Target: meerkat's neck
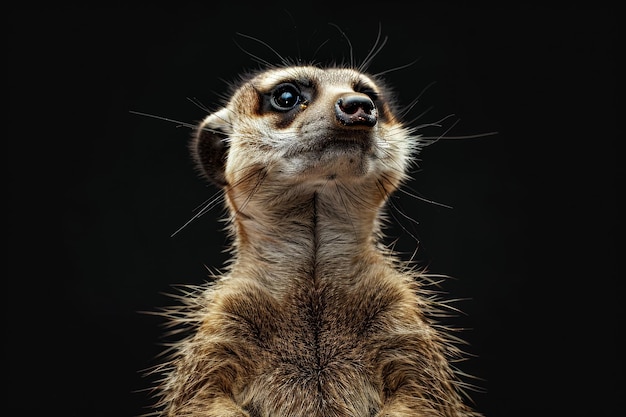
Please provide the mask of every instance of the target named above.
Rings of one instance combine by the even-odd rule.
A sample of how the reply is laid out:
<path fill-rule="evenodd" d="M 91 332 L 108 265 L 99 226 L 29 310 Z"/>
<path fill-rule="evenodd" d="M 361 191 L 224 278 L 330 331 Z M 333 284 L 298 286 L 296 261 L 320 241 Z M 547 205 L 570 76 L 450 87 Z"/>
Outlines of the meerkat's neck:
<path fill-rule="evenodd" d="M 268 285 L 280 287 L 282 280 L 289 282 L 295 278 L 344 277 L 348 280 L 364 262 L 375 263 L 377 259 L 383 261 L 376 247 L 376 239 L 379 228 L 379 211 L 383 201 L 382 193 L 374 186 L 362 186 L 357 189 L 349 188 L 333 182 L 329 182 L 322 187 L 305 192 L 297 187 L 286 187 L 280 192 L 265 196 L 261 192 L 244 197 L 233 192 L 229 194 L 229 200 L 234 213 L 234 224 L 236 235 L 237 260 L 233 266 L 262 271 L 260 279 L 270 279 Z"/>

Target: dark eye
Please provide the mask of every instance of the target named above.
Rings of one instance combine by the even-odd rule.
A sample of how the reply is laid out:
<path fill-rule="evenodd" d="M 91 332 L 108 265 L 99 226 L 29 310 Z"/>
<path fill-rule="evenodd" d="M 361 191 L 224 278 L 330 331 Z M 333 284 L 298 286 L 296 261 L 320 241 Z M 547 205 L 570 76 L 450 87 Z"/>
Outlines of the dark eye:
<path fill-rule="evenodd" d="M 368 96 L 374 101 L 378 100 L 378 93 L 372 89 L 370 88 L 364 88 L 357 92 L 359 92 L 365 94 Z"/>
<path fill-rule="evenodd" d="M 289 83 L 285 83 L 277 86 L 272 92 L 270 101 L 273 108 L 278 111 L 287 111 L 293 109 L 301 100 L 300 90 L 294 85 Z"/>
<path fill-rule="evenodd" d="M 377 101 L 379 99 L 379 95 L 378 94 L 373 88 L 362 82 L 358 82 L 354 87 L 354 91 L 360 93 L 364 94 L 370 97 L 373 101 Z"/>

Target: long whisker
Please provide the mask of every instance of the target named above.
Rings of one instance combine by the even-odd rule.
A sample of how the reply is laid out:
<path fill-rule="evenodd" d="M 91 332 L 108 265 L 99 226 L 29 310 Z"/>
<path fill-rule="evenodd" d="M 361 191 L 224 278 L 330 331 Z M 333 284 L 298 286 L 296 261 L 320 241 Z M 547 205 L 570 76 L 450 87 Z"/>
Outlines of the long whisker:
<path fill-rule="evenodd" d="M 178 126 L 176 127 L 185 127 L 193 129 L 197 128 L 196 124 L 184 122 L 169 118 L 142 112 L 131 110 L 129 110 L 129 113 L 151 118 L 168 122 L 177 124 Z"/>
<path fill-rule="evenodd" d="M 240 213 L 245 209 L 251 200 L 254 195 L 261 187 L 268 175 L 268 171 L 266 167 L 263 167 L 253 171 L 240 181 L 238 183 L 242 182 L 247 181 L 256 175 L 257 176 L 257 180 L 254 186 L 251 190 L 242 204 L 237 208 L 237 212 Z"/>
<path fill-rule="evenodd" d="M 238 32 L 237 31 L 237 35 L 254 41 L 262 45 L 268 49 L 278 57 L 279 61 L 284 65 L 288 65 L 290 61 L 286 59 L 272 47 L 267 43 L 255 37 Z M 262 59 L 257 56 L 252 54 L 244 49 L 239 45 L 237 45 L 246 53 L 252 57 L 256 59 L 260 60 L 260 62 L 265 64 L 269 67 L 273 66 L 267 61 Z"/>
<path fill-rule="evenodd" d="M 433 145 L 432 144 L 437 142 L 456 126 L 460 121 L 460 119 L 456 119 L 454 123 L 443 132 L 440 136 L 435 138 L 430 141 L 429 145 Z M 439 122 L 438 122 L 434 125 L 440 125 L 441 122 L 452 115 L 446 117 Z"/>
<path fill-rule="evenodd" d="M 197 99 L 198 98 L 192 97 L 187 97 L 187 101 L 188 100 L 199 108 L 208 113 L 209 113 L 212 111 Z"/>
<path fill-rule="evenodd" d="M 448 205 L 431 199 L 426 198 L 418 194 L 415 190 L 411 190 L 411 192 L 407 191 L 407 188 L 411 189 L 410 188 L 411 187 L 404 186 L 399 189 L 399 193 L 400 192 L 407 195 L 411 197 L 427 203 L 448 209 L 453 209 L 453 206 Z"/>
<path fill-rule="evenodd" d="M 252 58 L 253 61 L 266 67 L 272 67 L 272 63 L 271 62 L 260 57 L 247 50 L 240 45 L 237 41 L 233 40 L 233 41 L 237 47 L 247 55 Z"/>
<path fill-rule="evenodd" d="M 446 116 L 435 122 L 427 123 L 415 126 L 411 129 L 418 130 L 428 127 L 442 127 L 442 123 L 448 119 L 455 116 L 454 114 L 450 114 Z M 409 124 L 411 124 L 417 120 L 417 117 L 409 122 Z"/>
<path fill-rule="evenodd" d="M 388 40 L 389 37 L 385 36 L 381 43 L 382 25 L 379 23 L 378 31 L 376 40 L 361 64 L 359 65 L 358 70 L 362 72 L 366 71 L 375 57 L 381 52 Z"/>
<path fill-rule="evenodd" d="M 328 39 L 324 41 L 317 47 L 312 56 L 313 61 L 317 55 L 320 51 L 330 40 Z"/>
<path fill-rule="evenodd" d="M 219 203 L 223 201 L 223 194 L 221 191 L 206 201 L 200 207 L 199 211 L 197 206 L 193 211 L 198 211 L 193 216 L 171 234 L 170 237 L 174 237 L 190 224 L 194 221 L 208 212 L 212 209 Z"/>
<path fill-rule="evenodd" d="M 266 169 L 264 168 L 259 168 L 248 173 L 234 184 L 230 185 L 225 189 L 221 190 L 209 199 L 195 208 L 196 213 L 174 232 L 169 236 L 173 237 L 179 233 L 190 224 L 210 211 L 220 203 L 224 203 L 224 194 L 240 185 L 240 184 L 248 181 L 256 175 L 258 175 L 259 179 L 242 205 L 239 210 L 243 209 L 261 185 L 267 174 Z"/>
<path fill-rule="evenodd" d="M 434 139 L 441 140 L 439 139 L 448 140 L 448 139 L 457 140 L 470 139 L 481 138 L 496 135 L 500 134 L 499 133 L 498 131 L 493 131 L 491 132 L 483 133 L 471 135 L 453 136 L 442 136 L 434 137 L 422 136 L 423 139 L 430 140 Z"/>
<path fill-rule="evenodd" d="M 408 234 L 416 242 L 420 242 L 419 238 L 412 232 L 408 230 L 398 218 L 397 218 L 395 213 L 401 214 L 405 218 L 411 221 L 411 223 L 418 224 L 418 222 L 407 215 L 399 208 L 391 198 L 387 198 L 387 205 L 394 210 L 388 211 L 394 220 L 394 223 L 400 226 L 404 232 Z M 380 191 L 384 195 L 388 197 L 388 193 L 383 183 L 383 180 L 387 180 L 384 177 L 377 180 L 377 186 Z"/>
<path fill-rule="evenodd" d="M 421 58 L 418 58 L 408 63 L 398 66 L 379 72 L 378 72 L 373 76 L 380 77 L 389 73 L 397 71 L 402 70 L 411 66 L 418 62 Z"/>
<path fill-rule="evenodd" d="M 424 87 L 417 97 L 410 102 L 408 106 L 404 109 L 400 115 L 403 118 L 408 114 L 419 101 L 420 99 L 427 90 L 437 82 L 435 80 Z M 418 120 L 425 114 L 432 109 L 432 106 L 428 108 L 415 118 L 414 117 L 413 121 Z"/>
<path fill-rule="evenodd" d="M 353 50 L 353 46 L 349 38 L 341 28 L 337 25 L 333 23 L 329 23 L 329 25 L 330 25 L 337 29 L 341 35 L 345 40 L 347 43 L 349 47 L 349 64 L 351 68 L 355 67 L 354 57 L 353 55 L 354 51 Z"/>
<path fill-rule="evenodd" d="M 289 17 L 293 25 L 293 27 L 295 34 L 294 39 L 295 37 L 296 43 L 297 57 L 297 61 L 299 64 L 302 63 L 303 57 L 302 59 L 302 54 L 300 44 L 300 38 L 298 35 L 298 27 L 294 18 L 291 12 L 287 10 L 283 10 Z"/>

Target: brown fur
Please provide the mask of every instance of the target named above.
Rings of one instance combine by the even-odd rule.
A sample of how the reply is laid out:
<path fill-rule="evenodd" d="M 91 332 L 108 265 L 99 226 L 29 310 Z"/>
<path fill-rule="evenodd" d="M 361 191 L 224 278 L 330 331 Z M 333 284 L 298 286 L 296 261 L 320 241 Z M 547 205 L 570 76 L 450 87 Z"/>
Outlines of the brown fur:
<path fill-rule="evenodd" d="M 404 265 L 380 242 L 385 200 L 402 183 L 413 158 L 421 144 L 418 136 L 398 122 L 389 90 L 379 80 L 347 68 L 286 67 L 268 70 L 244 81 L 223 109 L 207 117 L 199 127 L 190 147 L 201 170 L 224 190 L 233 238 L 233 259 L 226 274 L 182 297 L 186 305 L 174 311 L 175 323 L 191 325 L 192 335 L 176 345 L 171 361 L 159 369 L 164 375 L 160 405 L 163 415 L 197 417 L 340 417 L 476 416 L 463 402 L 459 382 L 448 362 L 459 354 L 444 334 L 432 327 L 429 315 L 436 306 L 422 285 L 427 276 Z M 376 125 L 368 126 L 360 118 L 353 124 L 341 122 L 335 105 L 354 98 L 375 103 Z M 277 85 L 287 82 L 297 86 L 301 93 L 299 104 L 286 111 L 275 111 L 271 101 Z"/>

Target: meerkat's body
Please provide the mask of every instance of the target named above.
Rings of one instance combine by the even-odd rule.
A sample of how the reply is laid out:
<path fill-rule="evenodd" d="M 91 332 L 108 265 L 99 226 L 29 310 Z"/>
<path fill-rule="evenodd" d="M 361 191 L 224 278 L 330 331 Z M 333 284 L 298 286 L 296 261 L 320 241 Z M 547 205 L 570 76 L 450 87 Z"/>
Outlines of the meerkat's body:
<path fill-rule="evenodd" d="M 226 274 L 187 297 L 181 320 L 192 324 L 193 334 L 178 345 L 164 377 L 161 405 L 164 415 L 198 417 L 354 417 L 463 416 L 476 415 L 463 404 L 456 377 L 447 362 L 455 349 L 429 323 L 430 300 L 421 293 L 420 273 L 404 267 L 379 243 L 381 220 L 387 198 L 400 185 L 421 142 L 397 118 L 390 93 L 378 80 L 352 69 L 301 66 L 270 69 L 242 81 L 224 108 L 208 116 L 199 127 L 190 148 L 203 172 L 224 191 L 233 237 L 233 259 Z"/>

